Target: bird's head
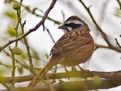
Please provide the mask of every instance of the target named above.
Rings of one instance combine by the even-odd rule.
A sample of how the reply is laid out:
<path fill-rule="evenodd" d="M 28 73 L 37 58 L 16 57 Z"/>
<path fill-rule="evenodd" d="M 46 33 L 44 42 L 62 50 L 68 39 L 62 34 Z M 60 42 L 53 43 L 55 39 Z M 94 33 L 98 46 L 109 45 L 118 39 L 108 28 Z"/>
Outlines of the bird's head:
<path fill-rule="evenodd" d="M 57 28 L 65 30 L 70 31 L 74 29 L 76 29 L 81 27 L 86 24 L 85 23 L 85 22 L 78 17 L 76 16 L 72 16 L 68 18 L 64 23 L 65 24 L 63 24 Z"/>

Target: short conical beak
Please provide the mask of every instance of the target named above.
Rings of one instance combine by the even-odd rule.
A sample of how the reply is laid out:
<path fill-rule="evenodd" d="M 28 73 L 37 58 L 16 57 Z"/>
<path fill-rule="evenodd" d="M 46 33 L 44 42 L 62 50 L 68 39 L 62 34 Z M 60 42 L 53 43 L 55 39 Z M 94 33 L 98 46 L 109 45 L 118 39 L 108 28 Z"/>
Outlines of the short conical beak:
<path fill-rule="evenodd" d="M 62 25 L 57 28 L 61 29 L 65 29 L 67 28 L 63 25 Z"/>

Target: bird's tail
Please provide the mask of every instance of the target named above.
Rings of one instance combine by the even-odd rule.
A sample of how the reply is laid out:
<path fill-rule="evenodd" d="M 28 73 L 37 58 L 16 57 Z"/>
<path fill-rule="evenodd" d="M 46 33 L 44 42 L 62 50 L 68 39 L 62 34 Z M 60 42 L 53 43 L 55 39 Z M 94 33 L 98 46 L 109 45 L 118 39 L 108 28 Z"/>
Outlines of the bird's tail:
<path fill-rule="evenodd" d="M 29 84 L 28 87 L 31 87 L 36 85 L 39 81 L 43 79 L 46 74 L 52 67 L 58 63 L 57 60 L 54 60 L 50 59 L 46 66 L 42 69 L 40 70 L 39 71 L 33 78 Z"/>

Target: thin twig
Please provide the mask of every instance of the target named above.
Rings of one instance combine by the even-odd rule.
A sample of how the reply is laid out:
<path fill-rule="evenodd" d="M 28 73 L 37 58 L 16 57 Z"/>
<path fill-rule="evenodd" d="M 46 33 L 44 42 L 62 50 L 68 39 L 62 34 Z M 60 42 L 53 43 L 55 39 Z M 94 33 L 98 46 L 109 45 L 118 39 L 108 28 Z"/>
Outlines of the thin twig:
<path fill-rule="evenodd" d="M 15 26 L 16 34 L 16 38 L 18 38 L 18 29 L 20 20 L 19 15 L 19 11 L 17 10 L 18 21 L 16 27 Z M 15 45 L 17 48 L 18 42 L 18 41 L 16 41 Z"/>
<path fill-rule="evenodd" d="M 55 43 L 55 41 L 49 30 L 49 29 L 46 28 L 47 33 L 48 33 L 51 38 L 52 42 Z"/>
<path fill-rule="evenodd" d="M 108 39 L 108 37 L 103 31 L 97 23 L 92 14 L 90 10 L 90 6 L 89 8 L 84 4 L 83 0 L 79 0 L 86 10 L 90 16 L 93 22 L 96 26 L 100 32 L 103 38 L 106 42 L 110 48 L 118 52 L 121 52 L 121 48 L 116 47 L 112 45 Z"/>
<path fill-rule="evenodd" d="M 118 46 L 119 47 L 121 48 L 121 46 L 118 41 L 116 37 L 115 39 L 116 43 Z"/>
<path fill-rule="evenodd" d="M 43 24 L 49 13 L 51 11 L 57 0 L 53 0 L 51 4 L 47 10 L 46 11 L 43 17 L 39 23 L 34 27 L 32 29 L 28 29 L 30 30 L 23 35 L 15 39 L 11 40 L 2 47 L 0 48 L 0 52 L 1 51 L 7 47 L 11 44 L 17 41 L 19 41 L 31 33 L 35 31 Z"/>
<path fill-rule="evenodd" d="M 9 86 L 5 83 L 2 83 L 3 86 L 6 87 L 7 91 L 11 91 Z"/>
<path fill-rule="evenodd" d="M 33 74 L 34 72 L 33 65 L 32 58 L 29 45 L 26 37 L 24 37 L 24 41 L 27 51 L 28 58 L 29 60 L 30 70 Z M 22 25 L 22 22 L 20 20 L 20 25 L 22 30 L 22 34 L 24 34 L 24 29 L 25 21 Z"/>
<path fill-rule="evenodd" d="M 38 17 L 44 17 L 42 15 L 38 14 L 35 12 L 36 10 L 41 11 L 37 8 L 35 8 L 32 10 L 31 11 L 29 7 L 22 4 L 23 7 L 30 13 Z M 52 18 L 48 16 L 47 19 L 55 23 L 56 24 L 61 24 L 61 22 Z"/>
<path fill-rule="evenodd" d="M 32 58 L 29 46 L 28 42 L 26 37 L 24 37 L 24 42 L 27 50 L 27 54 L 28 56 L 30 68 L 30 72 L 34 73 L 33 65 L 32 60 Z M 22 25 L 21 16 L 21 7 L 20 9 L 20 14 L 19 12 L 20 22 L 20 26 L 22 30 L 22 34 L 24 35 L 24 26 L 26 23 L 26 22 L 25 20 L 23 24 Z M 20 4 L 22 7 L 22 2 Z"/>
<path fill-rule="evenodd" d="M 54 44 L 55 42 L 55 41 L 48 28 L 47 29 L 43 23 L 43 31 L 46 30 L 51 39 Z"/>
<path fill-rule="evenodd" d="M 13 66 L 0 62 L 0 65 L 5 66 L 7 68 L 11 68 Z"/>
<path fill-rule="evenodd" d="M 103 48 L 112 49 L 110 47 L 103 45 L 95 44 L 95 50 L 99 48 Z"/>
<path fill-rule="evenodd" d="M 22 62 L 15 58 L 15 61 L 23 67 L 28 70 L 30 70 L 30 66 L 24 63 L 22 63 L 23 61 Z M 9 52 L 3 51 L 5 54 L 11 58 L 13 57 L 8 53 Z"/>
<path fill-rule="evenodd" d="M 12 59 L 12 76 L 14 79 L 15 75 L 15 71 L 16 67 L 15 56 L 13 52 L 13 51 L 9 45 L 9 49 L 11 53 Z M 15 83 L 13 81 L 12 85 L 14 86 Z"/>
<path fill-rule="evenodd" d="M 107 43 L 109 46 L 113 46 L 112 45 L 109 41 L 107 36 L 100 27 L 95 20 L 90 10 L 90 7 L 87 7 L 82 0 L 79 0 L 84 7 L 86 9 L 92 20 L 101 33 L 104 39 Z"/>
<path fill-rule="evenodd" d="M 16 31 L 16 38 L 18 38 L 18 32 L 19 24 L 21 20 L 21 16 L 20 18 L 21 12 L 21 7 L 23 0 L 20 0 L 20 7 L 17 11 L 17 15 L 18 21 L 15 29 Z M 16 48 L 18 44 L 18 41 L 16 41 L 15 46 Z"/>

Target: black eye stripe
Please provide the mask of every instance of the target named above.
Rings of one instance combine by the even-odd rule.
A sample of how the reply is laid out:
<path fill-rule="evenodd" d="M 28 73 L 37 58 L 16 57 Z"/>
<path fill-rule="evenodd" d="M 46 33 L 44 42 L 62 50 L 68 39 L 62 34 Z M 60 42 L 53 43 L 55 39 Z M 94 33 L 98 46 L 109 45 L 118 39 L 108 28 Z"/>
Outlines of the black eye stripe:
<path fill-rule="evenodd" d="M 69 23 L 65 24 L 63 24 L 67 27 L 71 27 L 73 29 L 78 28 L 82 25 L 81 24 Z"/>

